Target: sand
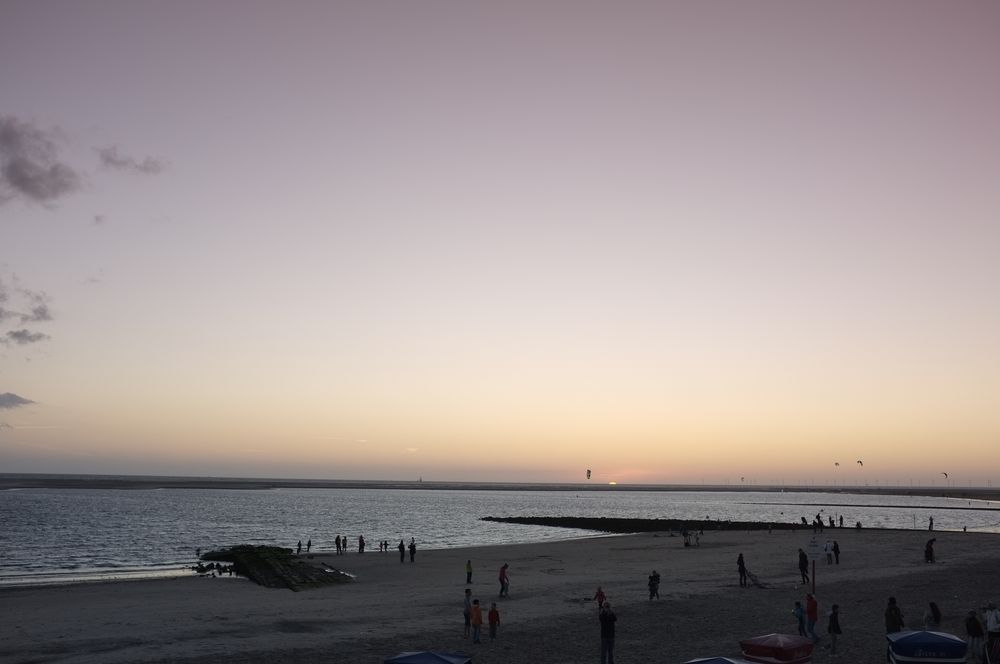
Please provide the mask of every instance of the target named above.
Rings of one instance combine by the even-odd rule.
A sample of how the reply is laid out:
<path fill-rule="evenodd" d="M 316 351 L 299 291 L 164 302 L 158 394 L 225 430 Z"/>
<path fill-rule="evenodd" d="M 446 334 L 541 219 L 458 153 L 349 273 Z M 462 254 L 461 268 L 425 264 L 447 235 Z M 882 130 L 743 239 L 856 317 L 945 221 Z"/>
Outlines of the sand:
<path fill-rule="evenodd" d="M 398 552 L 337 555 L 315 551 L 313 560 L 353 573 L 356 583 L 300 592 L 262 588 L 242 579 L 187 578 L 0 590 L 0 662 L 108 662 L 310 662 L 379 663 L 400 651 L 432 649 L 470 653 L 475 664 L 577 663 L 599 661 L 599 630 L 593 596 L 598 584 L 604 588 L 618 616 L 617 663 L 680 663 L 696 657 L 739 655 L 739 639 L 775 632 L 796 633 L 791 607 L 809 588 L 799 585 L 796 550 L 808 544 L 812 531 L 790 532 L 705 532 L 698 547 L 685 548 L 681 539 L 664 533 L 606 537 L 563 542 L 417 552 L 416 562 L 400 564 Z M 896 596 L 909 626 L 920 626 L 928 601 L 936 601 L 945 615 L 941 630 L 962 635 L 965 612 L 1000 597 L 1000 537 L 977 533 L 936 533 L 938 563 L 925 564 L 922 551 L 929 532 L 836 529 L 817 537 L 838 540 L 842 551 L 840 565 L 817 561 L 816 594 L 820 603 L 822 637 L 813 662 L 885 662 L 883 614 L 887 596 Z M 473 594 L 486 606 L 497 600 L 503 620 L 498 640 L 475 645 L 463 636 L 462 613 L 466 558 L 474 562 Z M 843 632 L 836 657 L 826 651 L 826 616 L 833 602 L 840 605 Z M 739 552 L 766 588 L 739 588 L 735 562 Z M 511 597 L 497 599 L 497 570 L 504 561 L 510 563 Z M 662 575 L 661 600 L 648 601 L 646 580 L 653 568 Z"/>

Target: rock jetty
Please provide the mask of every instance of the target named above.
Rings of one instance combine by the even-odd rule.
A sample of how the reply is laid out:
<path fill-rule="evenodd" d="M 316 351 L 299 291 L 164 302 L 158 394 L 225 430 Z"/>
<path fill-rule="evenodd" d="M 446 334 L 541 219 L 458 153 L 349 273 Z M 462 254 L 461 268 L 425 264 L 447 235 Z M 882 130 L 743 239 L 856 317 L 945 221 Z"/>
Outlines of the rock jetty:
<path fill-rule="evenodd" d="M 271 588 L 286 588 L 297 591 L 351 581 L 352 577 L 342 572 L 314 564 L 295 555 L 291 549 L 269 546 L 241 545 L 206 553 L 201 556 L 201 560 L 231 562 L 238 575 L 247 577 L 260 585 Z"/>

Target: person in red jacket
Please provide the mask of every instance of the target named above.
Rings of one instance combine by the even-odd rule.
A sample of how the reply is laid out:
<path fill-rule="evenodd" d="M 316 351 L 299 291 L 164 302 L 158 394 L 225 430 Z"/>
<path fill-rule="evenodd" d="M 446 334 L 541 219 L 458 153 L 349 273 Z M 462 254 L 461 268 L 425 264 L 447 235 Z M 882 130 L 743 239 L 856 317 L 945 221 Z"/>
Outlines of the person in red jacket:
<path fill-rule="evenodd" d="M 815 597 L 810 593 L 806 593 L 806 600 L 807 635 L 811 637 L 815 643 L 821 638 L 816 634 L 815 627 L 818 620 L 818 603 Z"/>
<path fill-rule="evenodd" d="M 495 640 L 500 622 L 500 615 L 495 602 L 494 601 L 488 614 L 489 631 L 490 639 Z"/>

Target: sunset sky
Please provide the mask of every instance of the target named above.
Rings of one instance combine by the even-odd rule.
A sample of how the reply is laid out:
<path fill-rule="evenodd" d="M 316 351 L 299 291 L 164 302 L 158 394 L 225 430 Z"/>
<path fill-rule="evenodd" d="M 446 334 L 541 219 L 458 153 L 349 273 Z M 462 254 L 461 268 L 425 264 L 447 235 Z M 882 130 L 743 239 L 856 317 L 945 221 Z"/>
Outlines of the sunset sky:
<path fill-rule="evenodd" d="M 590 467 L 597 483 L 903 483 L 977 485 L 1000 482 L 1000 2 L 453 2 L 0 1 L 0 472 L 579 482 Z"/>

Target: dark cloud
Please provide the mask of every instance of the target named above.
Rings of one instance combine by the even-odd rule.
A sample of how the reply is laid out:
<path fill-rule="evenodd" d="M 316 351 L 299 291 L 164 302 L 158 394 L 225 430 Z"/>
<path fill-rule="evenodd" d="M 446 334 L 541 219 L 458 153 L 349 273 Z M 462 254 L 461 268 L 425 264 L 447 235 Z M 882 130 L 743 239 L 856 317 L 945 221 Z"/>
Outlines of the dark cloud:
<path fill-rule="evenodd" d="M 16 198 L 21 198 L 32 202 L 45 203 L 52 202 L 79 189 L 81 185 L 81 177 L 74 169 L 58 160 L 58 150 L 54 132 L 47 132 L 28 122 L 23 122 L 12 116 L 0 116 L 0 204 Z"/>
<path fill-rule="evenodd" d="M 8 286 L 1 274 L 0 277 L 0 319 L 0 323 L 10 320 L 17 320 L 21 325 L 52 321 L 53 317 L 49 305 L 49 296 L 44 292 L 31 290 L 21 286 L 16 275 L 11 275 L 10 280 L 12 285 Z M 24 341 L 13 340 L 18 343 L 32 343 L 31 334 L 27 337 L 20 337 L 28 340 Z"/>
<path fill-rule="evenodd" d="M 20 315 L 20 322 L 23 323 L 52 321 L 52 317 L 47 304 L 42 303 L 35 306 L 31 309 L 30 313 Z"/>
<path fill-rule="evenodd" d="M 4 337 L 4 343 L 8 345 L 13 344 L 22 346 L 36 343 L 50 339 L 50 337 L 44 333 L 32 331 L 25 329 L 8 331 Z"/>
<path fill-rule="evenodd" d="M 102 167 L 118 170 L 123 170 L 148 175 L 160 174 L 165 168 L 165 164 L 160 160 L 147 156 L 141 161 L 129 156 L 119 154 L 117 147 L 97 148 Z"/>
<path fill-rule="evenodd" d="M 8 392 L 6 393 L 0 394 L 0 409 L 9 409 L 27 405 L 34 404 L 35 402 L 13 393 Z"/>

